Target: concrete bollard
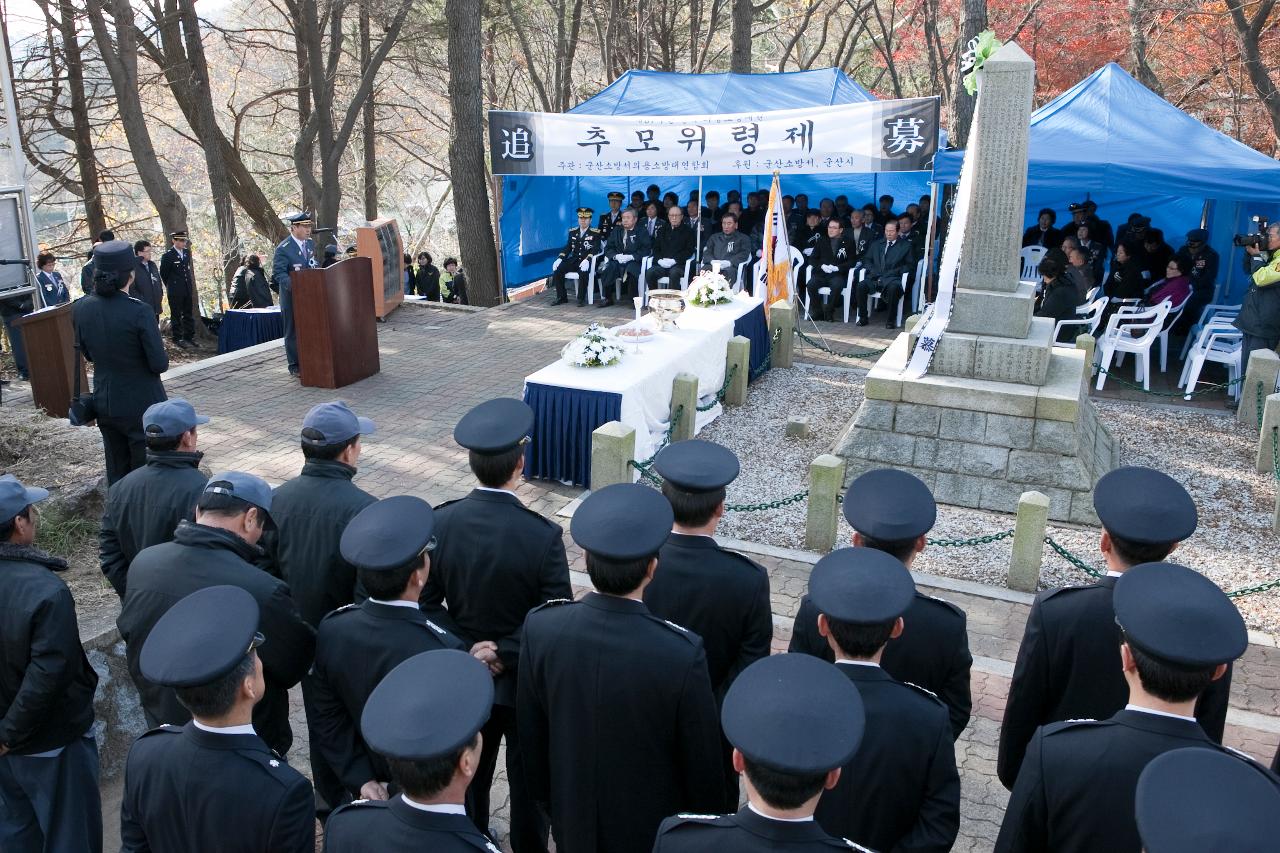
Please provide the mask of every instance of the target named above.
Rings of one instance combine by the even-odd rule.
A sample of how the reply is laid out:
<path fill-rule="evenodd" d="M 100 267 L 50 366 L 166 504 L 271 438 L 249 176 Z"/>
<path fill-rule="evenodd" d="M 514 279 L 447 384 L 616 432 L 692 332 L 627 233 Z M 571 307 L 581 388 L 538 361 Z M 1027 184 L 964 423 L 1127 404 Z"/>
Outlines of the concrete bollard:
<path fill-rule="evenodd" d="M 792 415 L 788 419 L 785 429 L 785 436 L 797 438 L 809 438 L 811 434 L 810 418 L 806 416 Z"/>
<path fill-rule="evenodd" d="M 697 412 L 698 392 L 698 379 L 696 375 L 688 373 L 678 373 L 673 380 L 672 395 L 670 409 L 670 417 L 674 418 L 677 408 L 682 405 L 683 412 L 671 435 L 672 442 L 694 438 Z"/>
<path fill-rule="evenodd" d="M 846 463 L 842 458 L 829 454 L 822 454 L 810 464 L 810 482 L 807 509 L 805 540 L 805 548 L 823 555 L 835 547 L 838 524 L 837 497 L 842 489 Z"/>
<path fill-rule="evenodd" d="M 1280 488 L 1275 489 L 1275 506 L 1273 514 L 1273 532 L 1280 533 Z"/>
<path fill-rule="evenodd" d="M 1020 496 L 1017 507 L 1015 529 L 1009 567 L 1007 584 L 1009 588 L 1026 592 L 1033 592 L 1037 590 L 1043 558 L 1050 499 L 1039 491 L 1027 491 Z"/>
<path fill-rule="evenodd" d="M 912 332 L 922 318 L 923 315 L 919 314 L 911 314 L 904 322 L 903 330 L 908 334 Z"/>
<path fill-rule="evenodd" d="M 728 343 L 726 355 L 726 372 L 736 366 L 736 370 L 726 390 L 724 401 L 724 405 L 740 405 L 745 404 L 749 379 L 750 351 L 750 340 L 744 336 L 735 336 Z"/>
<path fill-rule="evenodd" d="M 779 300 L 770 306 L 770 338 L 773 343 L 772 368 L 789 368 L 793 366 L 793 357 L 795 318 L 795 310 L 787 300 Z"/>
<path fill-rule="evenodd" d="M 631 483 L 635 474 L 629 464 L 634 457 L 635 449 L 635 430 L 617 421 L 611 421 L 593 431 L 591 453 L 591 489 L 595 491 L 616 483 Z"/>
<path fill-rule="evenodd" d="M 1245 355 L 1248 361 L 1243 381 L 1240 388 L 1240 403 L 1236 413 L 1237 423 L 1245 424 L 1252 428 L 1258 424 L 1257 401 L 1257 385 L 1261 381 L 1263 398 L 1267 397 L 1276 391 L 1277 380 L 1280 376 L 1280 356 L 1273 350 L 1259 349 Z"/>
<path fill-rule="evenodd" d="M 1262 425 L 1259 436 L 1256 460 L 1256 472 L 1261 473 L 1274 473 L 1274 456 L 1272 443 L 1273 429 L 1280 426 L 1280 393 L 1274 393 L 1265 397 Z"/>
<path fill-rule="evenodd" d="M 1093 374 L 1096 345 L 1096 340 L 1094 336 L 1087 334 L 1080 334 L 1075 341 L 1075 347 L 1085 351 L 1083 383 L 1087 385 L 1092 378 Z"/>

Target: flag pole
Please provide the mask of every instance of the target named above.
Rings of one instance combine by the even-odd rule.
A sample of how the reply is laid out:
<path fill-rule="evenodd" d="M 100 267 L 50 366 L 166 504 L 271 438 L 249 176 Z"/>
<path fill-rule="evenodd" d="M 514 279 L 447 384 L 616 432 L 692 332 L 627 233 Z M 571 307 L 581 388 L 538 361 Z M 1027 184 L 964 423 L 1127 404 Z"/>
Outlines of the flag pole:
<path fill-rule="evenodd" d="M 700 268 L 700 259 L 702 244 L 702 221 L 701 212 L 703 205 L 703 186 L 702 173 L 698 174 L 698 222 L 696 246 L 695 259 L 695 266 L 694 275 Z"/>

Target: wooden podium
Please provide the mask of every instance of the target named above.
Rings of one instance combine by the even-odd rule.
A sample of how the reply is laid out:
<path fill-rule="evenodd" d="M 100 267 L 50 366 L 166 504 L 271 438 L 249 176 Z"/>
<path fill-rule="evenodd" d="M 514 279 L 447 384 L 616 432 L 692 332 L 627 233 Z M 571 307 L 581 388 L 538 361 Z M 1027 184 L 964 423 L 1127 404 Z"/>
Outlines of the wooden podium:
<path fill-rule="evenodd" d="M 21 329 L 28 362 L 33 398 L 36 405 L 52 418 L 66 418 L 72 397 L 75 365 L 74 330 L 72 319 L 72 305 L 68 303 L 27 314 L 16 321 Z M 90 392 L 83 361 L 81 367 L 81 394 Z"/>
<path fill-rule="evenodd" d="M 378 373 L 380 369 L 370 259 L 357 257 L 343 260 L 326 268 L 294 271 L 291 275 L 294 322 L 296 328 L 301 384 L 310 387 L 333 388 L 343 387 Z"/>

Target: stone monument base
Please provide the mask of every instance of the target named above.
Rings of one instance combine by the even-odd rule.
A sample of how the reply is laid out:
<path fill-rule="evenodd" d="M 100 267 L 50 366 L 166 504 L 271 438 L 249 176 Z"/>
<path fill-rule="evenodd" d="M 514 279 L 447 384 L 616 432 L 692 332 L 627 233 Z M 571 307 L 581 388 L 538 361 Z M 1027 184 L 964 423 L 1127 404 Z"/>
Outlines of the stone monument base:
<path fill-rule="evenodd" d="M 1050 497 L 1050 519 L 1085 524 L 1098 524 L 1092 505 L 1092 490 L 1099 477 L 1119 464 L 1119 444 L 1099 419 L 1082 381 L 1085 355 L 1081 349 L 1050 348 L 1043 384 L 1035 385 L 968 377 L 929 374 L 915 381 L 901 375 L 910 355 L 908 334 L 901 334 L 866 377 L 863 404 L 836 444 L 835 453 L 847 460 L 847 482 L 870 469 L 889 466 L 916 474 L 931 488 L 938 503 L 1013 513 L 1022 492 L 1035 489 Z"/>

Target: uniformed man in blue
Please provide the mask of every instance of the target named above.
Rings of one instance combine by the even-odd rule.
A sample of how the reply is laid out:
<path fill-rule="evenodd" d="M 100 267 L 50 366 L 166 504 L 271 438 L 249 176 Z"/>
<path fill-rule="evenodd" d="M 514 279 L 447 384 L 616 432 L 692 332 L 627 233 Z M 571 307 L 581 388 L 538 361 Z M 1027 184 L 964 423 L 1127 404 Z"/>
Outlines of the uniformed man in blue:
<path fill-rule="evenodd" d="M 1101 477 L 1094 490 L 1094 507 L 1103 527 L 1100 548 L 1107 564 L 1107 575 L 1090 584 L 1054 589 L 1038 594 L 1029 613 L 1011 681 L 999 741 L 997 769 L 1001 782 L 1011 790 L 1021 767 L 1026 746 L 1037 727 L 1061 720 L 1083 718 L 1106 719 L 1124 706 L 1129 691 L 1121 674 L 1118 632 L 1111 599 L 1118 580 L 1133 565 L 1164 560 L 1180 542 L 1194 533 L 1197 525 L 1196 506 L 1184 488 L 1167 474 L 1144 467 L 1121 467 Z M 1206 734 L 1217 743 L 1222 741 L 1230 689 L 1231 667 L 1222 678 L 1209 684 L 1197 702 L 1195 714 Z"/>
<path fill-rule="evenodd" d="M 1280 838 L 1280 792 L 1275 779 L 1236 753 L 1192 747 L 1164 753 L 1151 761 L 1138 778 L 1135 807 L 1137 825 L 1145 853 L 1201 853 L 1216 850 L 1238 853 L 1274 853 Z"/>
<path fill-rule="evenodd" d="M 467 496 L 438 506 L 435 519 L 438 544 L 422 598 L 424 612 L 457 634 L 470 647 L 485 645 L 493 648 L 496 696 L 493 711 L 483 730 L 484 744 L 476 777 L 468 792 L 469 810 L 481 831 L 489 831 L 490 791 L 498 760 L 500 743 L 505 740 L 507 777 L 510 785 L 510 843 L 514 853 L 546 851 L 547 823 L 528 794 L 516 726 L 516 692 L 522 628 L 528 612 L 550 600 L 573 597 L 561 526 L 526 508 L 514 492 L 522 475 L 526 442 L 534 424 L 534 412 L 524 401 L 499 397 L 474 407 L 455 425 L 454 440 L 468 451 L 468 464 L 479 483 Z"/>
<path fill-rule="evenodd" d="M 626 199 L 621 191 L 611 191 L 606 196 L 609 209 L 601 214 L 597 227 L 602 242 L 606 240 L 612 228 L 621 224 L 621 218 L 622 202 Z"/>
<path fill-rule="evenodd" d="M 383 499 L 364 508 L 347 524 L 341 538 L 342 557 L 357 569 L 359 581 L 369 598 L 333 611 L 320 622 L 306 703 L 312 750 L 318 750 L 346 790 L 346 799 L 386 800 L 390 775 L 384 761 L 368 749 L 359 732 L 359 721 L 367 700 L 382 678 L 404 660 L 426 650 L 463 648 L 463 642 L 424 616 L 417 603 L 430 569 L 430 553 L 435 546 L 433 509 L 425 501 L 409 495 Z"/>
<path fill-rule="evenodd" d="M 484 664 L 460 651 L 438 650 L 419 653 L 396 666 L 371 693 L 360 720 L 365 742 L 386 760 L 398 791 L 394 796 L 380 800 L 358 800 L 333 812 L 325 827 L 325 853 L 363 853 L 370 850 L 413 853 L 473 853 L 478 850 L 498 853 L 499 848 L 478 831 L 466 813 L 465 794 L 477 770 L 483 739 L 481 728 L 492 707 L 494 692 L 491 674 Z"/>
<path fill-rule="evenodd" d="M 818 612 L 818 628 L 834 653 L 837 667 L 857 687 L 865 712 L 865 732 L 859 751 L 844 767 L 838 785 L 823 794 L 816 812 L 817 821 L 831 834 L 855 838 L 876 850 L 947 852 L 953 847 L 959 830 L 960 785 L 947 707 L 929 690 L 895 679 L 879 666 L 884 650 L 904 629 L 904 615 L 913 604 L 917 590 L 909 571 L 899 560 L 880 550 L 862 547 L 837 549 L 819 560 L 810 574 L 809 595 Z"/>
<path fill-rule="evenodd" d="M 163 282 L 170 310 L 171 335 L 176 346 L 183 348 L 194 348 L 194 271 L 186 230 L 181 230 L 170 233 L 171 246 L 162 254 L 159 268 L 160 276 Z"/>
<path fill-rule="evenodd" d="M 273 256 L 271 280 L 274 289 L 278 291 L 280 297 L 279 301 L 284 331 L 285 351 L 289 372 L 294 376 L 300 375 L 292 301 L 291 274 L 297 271 L 317 267 L 319 262 L 315 255 L 314 243 L 311 238 L 312 220 L 310 213 L 298 212 L 285 218 L 291 232 L 276 248 Z"/>
<path fill-rule="evenodd" d="M 831 665 L 807 655 L 787 654 L 765 657 L 744 670 L 725 698 L 722 716 L 724 732 L 734 747 L 733 767 L 743 775 L 748 804 L 733 815 L 679 814 L 662 821 L 652 853 L 701 853 L 708 850 L 741 853 L 773 853 L 777 851 L 829 851 L 834 849 L 868 851 L 853 841 L 830 835 L 813 817 L 821 795 L 836 786 L 843 774 L 841 768 L 855 755 L 863 738 L 864 718 L 859 691 Z"/>
<path fill-rule="evenodd" d="M 898 681 L 913 683 L 937 695 L 948 707 L 953 738 L 957 740 L 968 722 L 972 705 L 970 681 L 971 660 L 964 611 L 947 601 L 916 591 L 908 610 L 902 614 L 905 626 L 900 636 L 888 642 L 880 662 L 883 670 Z M 936 521 L 936 504 L 927 486 L 911 474 L 891 469 L 876 469 L 856 478 L 847 489 L 843 503 L 843 514 L 854 531 L 853 546 L 878 549 L 898 558 L 907 569 L 926 546 L 928 532 Z M 803 652 L 831 660 L 835 659 L 829 645 L 817 630 L 817 611 L 807 594 L 800 602 L 788 651 Z"/>
<path fill-rule="evenodd" d="M 1193 715 L 1198 695 L 1227 672 L 1227 665 L 1244 653 L 1249 640 L 1244 620 L 1224 592 L 1206 577 L 1191 569 L 1168 563 L 1146 563 L 1129 569 L 1114 585 L 1114 620 L 1119 629 L 1120 667 L 1129 691 L 1128 704 L 1105 720 L 1069 720 L 1039 727 L 1028 745 L 995 846 L 996 853 L 1051 850 L 1057 853 L 1139 853 L 1141 847 L 1133 807 L 1139 774 L 1154 757 L 1171 750 L 1194 746 L 1226 751 L 1210 740 Z"/>
<path fill-rule="evenodd" d="M 316 844 L 312 785 L 259 737 L 253 726 L 253 708 L 265 693 L 264 670 L 256 649 L 271 640 L 259 633 L 259 608 L 252 595 L 237 586 L 209 586 L 180 599 L 156 624 L 141 651 L 140 668 L 149 681 L 172 688 L 192 718 L 185 726 L 164 725 L 143 735 L 133 746 L 127 759 L 121 809 L 121 853 L 313 853 Z"/>
<path fill-rule="evenodd" d="M 517 711 L 522 753 L 532 796 L 548 805 L 557 853 L 649 853 L 658 824 L 667 816 L 682 811 L 714 812 L 724 799 L 716 711 L 702 641 L 696 634 L 652 614 L 642 600 L 674 521 L 670 504 L 656 490 L 627 482 L 594 491 L 580 504 L 571 522 L 571 535 L 585 553 L 586 566 L 595 590 L 578 602 L 551 602 L 528 614 L 520 652 Z"/>
<path fill-rule="evenodd" d="M 603 241 L 599 231 L 591 227 L 593 211 L 590 207 L 581 207 L 577 209 L 578 225 L 569 230 L 565 246 L 554 262 L 552 280 L 556 295 L 552 305 L 556 306 L 567 303 L 566 273 L 579 273 L 578 292 L 578 305 L 582 305 L 587 292 L 587 276 L 591 257 L 600 253 L 603 248 Z"/>
<path fill-rule="evenodd" d="M 717 702 L 721 702 L 735 678 L 749 665 L 769 654 L 773 632 L 768 572 L 741 554 L 722 548 L 713 537 L 725 510 L 726 486 L 739 476 L 740 464 L 733 452 L 719 444 L 698 439 L 672 443 L 656 454 L 654 468 L 663 479 L 662 492 L 672 506 L 674 523 L 671 534 L 659 552 L 659 570 L 644 591 L 644 602 L 656 616 L 681 624 L 702 637 L 706 651 L 708 671 Z M 731 767 L 732 747 L 722 738 L 722 751 L 726 780 L 723 810 L 735 811 L 739 802 L 738 776 Z"/>

